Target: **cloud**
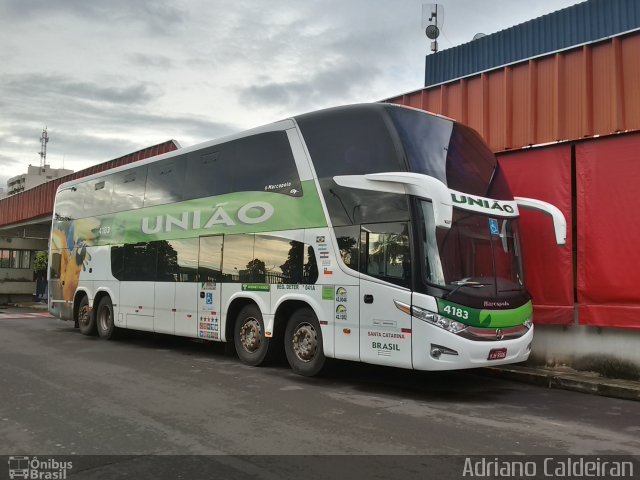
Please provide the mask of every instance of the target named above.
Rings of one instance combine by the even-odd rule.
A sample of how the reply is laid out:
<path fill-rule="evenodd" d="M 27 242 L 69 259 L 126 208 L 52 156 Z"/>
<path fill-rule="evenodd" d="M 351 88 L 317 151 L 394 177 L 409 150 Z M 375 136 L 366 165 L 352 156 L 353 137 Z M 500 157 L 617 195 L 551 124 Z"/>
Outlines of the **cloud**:
<path fill-rule="evenodd" d="M 76 161 L 93 163 L 106 161 L 166 140 L 190 138 L 197 142 L 221 137 L 238 129 L 233 126 L 200 118 L 150 114 L 146 113 L 129 113 L 120 111 L 102 115 L 91 122 L 81 121 L 72 125 L 68 120 L 61 124 L 50 124 L 48 130 L 50 140 L 48 146 L 49 160 L 55 159 L 58 164 L 63 155 L 68 169 Z M 14 145 L 22 147 L 16 151 L 15 157 L 0 154 L 0 165 L 10 167 L 20 164 L 33 163 L 38 163 L 39 137 L 42 127 L 18 124 L 5 127 L 9 136 L 16 139 Z M 32 152 L 28 162 L 19 160 L 25 157 L 24 150 Z"/>
<path fill-rule="evenodd" d="M 366 90 L 368 84 L 381 74 L 381 70 L 375 66 L 344 61 L 340 66 L 333 66 L 324 70 L 316 72 L 304 80 L 277 82 L 268 82 L 258 85 L 252 85 L 241 90 L 240 99 L 250 105 L 262 107 L 276 107 L 289 110 L 300 111 L 330 102 L 345 102 L 354 97 L 358 91 Z"/>
<path fill-rule="evenodd" d="M 0 165 L 4 168 L 12 166 L 14 166 L 20 163 L 19 161 L 3 154 L 0 154 Z M 3 140 L 1 139 L 0 139 L 1 142 Z"/>
<path fill-rule="evenodd" d="M 233 124 L 207 118 L 200 114 L 186 115 L 159 108 L 157 103 L 163 99 L 157 88 L 150 84 L 127 79 L 114 80 L 108 76 L 104 83 L 78 80 L 64 75 L 31 74 L 7 75 L 0 79 L 0 96 L 3 100 L 3 115 L 0 121 L 0 165 L 4 171 L 12 171 L 12 176 L 26 170 L 27 163 L 36 164 L 40 161 L 37 153 L 40 149 L 39 138 L 43 127 L 47 125 L 50 139 L 48 146 L 48 161 L 55 168 L 60 168 L 64 157 L 66 168 L 80 169 L 171 139 L 176 139 L 185 144 L 217 138 L 238 130 Z"/>
<path fill-rule="evenodd" d="M 49 159 L 65 157 L 65 164 L 86 166 L 173 138 L 185 146 L 314 109 L 362 101 L 375 101 L 421 87 L 424 77 L 424 58 L 429 46 L 420 24 L 421 0 L 324 0 L 320 2 L 239 0 L 112 0 L 106 3 L 83 0 L 1 0 L 0 17 L 3 21 L 2 75 L 0 81 L 0 166 L 17 175 L 16 162 L 38 164 L 40 130 L 47 124 L 50 132 Z M 488 6 L 473 0 L 446 0 L 442 45 L 469 40 L 478 24 L 489 26 L 485 16 L 491 16 L 497 29 L 509 26 L 508 16 L 516 10 L 527 17 L 542 13 L 539 6 L 564 6 L 573 0 L 532 0 L 525 10 L 512 1 L 496 0 Z"/>
<path fill-rule="evenodd" d="M 0 7 L 0 17 L 10 21 L 24 22 L 42 18 L 51 18 L 56 16 L 73 17 L 86 21 L 98 24 L 111 23 L 140 23 L 146 26 L 148 33 L 159 35 L 169 35 L 174 29 L 182 27 L 188 17 L 188 12 L 169 0 L 111 0 L 107 2 L 97 2 L 82 0 L 58 0 L 54 2 L 46 0 L 5 0 Z"/>
<path fill-rule="evenodd" d="M 127 56 L 131 64 L 140 67 L 144 67 L 164 69 L 170 69 L 175 67 L 174 61 L 170 58 L 166 56 L 158 54 L 132 53 Z"/>
<path fill-rule="evenodd" d="M 28 74 L 8 75 L 3 77 L 0 81 L 0 91 L 6 92 L 6 94 L 24 98 L 28 97 L 39 98 L 50 96 L 63 97 L 99 102 L 126 104 L 134 104 L 147 103 L 158 95 L 153 93 L 150 84 L 129 81 L 129 85 L 121 86 L 107 86 L 94 82 L 79 81 L 67 76 L 51 74 L 29 73 Z"/>

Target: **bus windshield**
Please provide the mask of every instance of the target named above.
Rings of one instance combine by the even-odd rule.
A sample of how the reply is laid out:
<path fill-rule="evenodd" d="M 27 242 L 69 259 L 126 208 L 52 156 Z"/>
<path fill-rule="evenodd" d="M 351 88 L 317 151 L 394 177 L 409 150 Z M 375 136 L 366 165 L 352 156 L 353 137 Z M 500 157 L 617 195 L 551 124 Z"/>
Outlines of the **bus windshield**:
<path fill-rule="evenodd" d="M 478 213 L 454 209 L 451 229 L 436 228 L 433 218 L 433 210 L 430 202 L 420 201 L 423 222 L 422 227 L 424 262 L 423 269 L 425 280 L 429 283 L 449 290 L 449 295 L 455 291 L 476 297 L 497 297 L 524 289 L 518 219 L 494 217 Z"/>
<path fill-rule="evenodd" d="M 473 195 L 477 195 L 502 200 L 511 200 L 513 196 L 503 175 L 494 154 L 487 146 L 477 132 L 463 125 L 445 118 L 427 114 L 418 110 L 389 107 L 388 111 L 393 121 L 407 159 L 409 171 L 428 175 L 441 181 L 451 189 Z"/>

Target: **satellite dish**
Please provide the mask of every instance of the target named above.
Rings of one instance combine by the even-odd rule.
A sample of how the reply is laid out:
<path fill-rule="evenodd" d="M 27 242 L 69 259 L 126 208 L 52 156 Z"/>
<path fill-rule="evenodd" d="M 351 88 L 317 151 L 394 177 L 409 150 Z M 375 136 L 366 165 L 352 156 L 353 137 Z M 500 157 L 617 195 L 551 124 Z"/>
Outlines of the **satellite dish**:
<path fill-rule="evenodd" d="M 422 4 L 422 26 L 428 39 L 432 40 L 431 45 L 431 51 L 435 54 L 438 50 L 438 44 L 437 40 L 440 34 L 444 18 L 444 10 L 441 4 Z"/>
<path fill-rule="evenodd" d="M 426 36 L 430 39 L 432 40 L 436 40 L 439 36 L 440 32 L 439 28 L 435 25 L 430 25 L 426 27 L 425 32 Z"/>
<path fill-rule="evenodd" d="M 474 35 L 472 40 L 476 40 L 478 39 L 486 36 L 486 34 L 482 33 L 478 33 Z"/>

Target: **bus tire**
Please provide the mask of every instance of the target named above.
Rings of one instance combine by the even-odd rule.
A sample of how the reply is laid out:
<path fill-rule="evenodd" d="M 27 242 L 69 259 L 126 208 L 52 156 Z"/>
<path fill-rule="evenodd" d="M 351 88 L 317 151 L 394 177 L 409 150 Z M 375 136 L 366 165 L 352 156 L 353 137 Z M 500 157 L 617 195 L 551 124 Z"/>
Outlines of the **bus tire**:
<path fill-rule="evenodd" d="M 90 336 L 95 336 L 97 333 L 95 317 L 92 314 L 87 296 L 83 295 L 80 301 L 78 308 L 78 313 L 77 313 L 79 329 L 82 334 Z"/>
<path fill-rule="evenodd" d="M 115 327 L 112 301 L 109 296 L 104 296 L 100 301 L 97 308 L 95 318 L 98 335 L 102 338 L 109 340 L 115 338 L 117 328 Z"/>
<path fill-rule="evenodd" d="M 323 351 L 322 333 L 319 322 L 314 312 L 311 308 L 302 308 L 297 310 L 293 313 L 286 326 L 284 339 L 286 356 L 289 364 L 295 373 L 305 376 L 314 376 L 319 374 L 323 369 L 326 363 L 326 358 Z"/>
<path fill-rule="evenodd" d="M 259 366 L 266 360 L 269 348 L 270 339 L 265 336 L 264 322 L 259 308 L 254 303 L 243 307 L 239 313 L 234 325 L 234 343 L 237 354 L 241 361 L 246 364 L 252 366 Z"/>

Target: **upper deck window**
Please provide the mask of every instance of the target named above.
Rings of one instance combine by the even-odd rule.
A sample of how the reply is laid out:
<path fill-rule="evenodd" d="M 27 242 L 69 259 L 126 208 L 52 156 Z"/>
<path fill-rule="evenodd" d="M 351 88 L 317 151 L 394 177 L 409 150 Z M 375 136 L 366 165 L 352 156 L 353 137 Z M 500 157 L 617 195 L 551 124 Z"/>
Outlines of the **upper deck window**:
<path fill-rule="evenodd" d="M 401 164 L 389 130 L 388 120 L 382 109 L 375 105 L 368 105 L 357 108 L 340 108 L 299 116 L 297 120 L 310 153 L 318 178 L 330 178 L 337 175 L 348 175 L 407 170 Z"/>
<path fill-rule="evenodd" d="M 250 136 L 189 153 L 187 166 L 185 199 L 199 198 L 243 191 L 261 191 L 277 193 L 293 196 L 302 196 L 302 188 L 286 131 L 275 131 Z"/>

